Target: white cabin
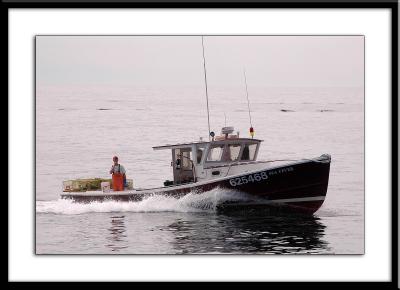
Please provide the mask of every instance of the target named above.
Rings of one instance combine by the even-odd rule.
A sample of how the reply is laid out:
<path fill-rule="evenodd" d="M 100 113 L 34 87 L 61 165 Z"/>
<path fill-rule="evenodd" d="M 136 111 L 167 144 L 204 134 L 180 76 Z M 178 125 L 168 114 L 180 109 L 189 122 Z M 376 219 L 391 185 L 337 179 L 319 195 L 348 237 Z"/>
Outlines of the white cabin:
<path fill-rule="evenodd" d="M 227 131 L 222 130 L 223 135 L 214 137 L 211 142 L 196 142 L 152 147 L 155 150 L 160 150 L 171 149 L 172 154 L 173 182 L 165 183 L 166 186 L 187 183 L 196 182 L 233 175 L 257 169 L 263 165 L 256 162 L 260 144 L 263 140 L 247 138 L 240 138 L 236 135 L 228 134 L 234 131 L 232 127 L 227 127 L 232 129 Z"/>

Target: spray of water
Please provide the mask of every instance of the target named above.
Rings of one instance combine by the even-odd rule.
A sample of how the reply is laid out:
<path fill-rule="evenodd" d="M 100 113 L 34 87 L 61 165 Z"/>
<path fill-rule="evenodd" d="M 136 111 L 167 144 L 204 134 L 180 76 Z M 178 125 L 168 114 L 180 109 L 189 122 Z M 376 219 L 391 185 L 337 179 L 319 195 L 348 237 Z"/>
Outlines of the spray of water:
<path fill-rule="evenodd" d="M 217 206 L 225 202 L 246 201 L 254 200 L 252 197 L 242 192 L 216 188 L 215 189 L 201 193 L 192 192 L 178 199 L 177 198 L 160 195 L 153 195 L 139 202 L 125 202 L 111 201 L 84 203 L 77 203 L 70 200 L 62 199 L 50 201 L 36 201 L 36 213 L 47 213 L 71 215 L 95 212 L 168 212 L 197 212 L 208 211 L 212 212 L 216 210 Z"/>

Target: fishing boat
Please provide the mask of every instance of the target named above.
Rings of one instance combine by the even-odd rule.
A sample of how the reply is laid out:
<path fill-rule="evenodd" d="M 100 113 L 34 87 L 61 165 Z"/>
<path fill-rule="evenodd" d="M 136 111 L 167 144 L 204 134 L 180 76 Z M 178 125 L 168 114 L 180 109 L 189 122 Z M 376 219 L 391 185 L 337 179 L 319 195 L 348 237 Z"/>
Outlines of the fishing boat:
<path fill-rule="evenodd" d="M 166 180 L 162 187 L 152 188 L 134 188 L 130 179 L 127 186 L 121 190 L 115 191 L 111 180 L 103 179 L 89 180 L 71 180 L 63 182 L 62 198 L 86 203 L 96 201 L 102 202 L 109 200 L 129 202 L 136 202 L 155 195 L 162 195 L 176 198 L 180 198 L 190 193 L 199 194 L 218 188 L 232 192 L 232 198 L 218 204 L 217 208 L 245 206 L 281 208 L 308 213 L 314 213 L 320 208 L 325 199 L 328 186 L 331 157 L 328 153 L 315 158 L 294 160 L 269 160 L 261 161 L 257 159 L 262 140 L 254 138 L 254 131 L 251 118 L 246 76 L 244 71 L 250 124 L 249 138 L 239 136 L 239 132 L 234 133 L 234 127 L 226 126 L 222 128 L 220 135 L 216 136 L 210 129 L 208 101 L 207 78 L 204 51 L 204 46 L 202 37 L 204 73 L 207 103 L 209 140 L 157 146 L 153 147 L 154 150 L 171 150 L 172 180 Z M 238 191 L 247 198 L 237 199 L 233 198 Z"/>
<path fill-rule="evenodd" d="M 143 189 L 131 189 L 127 188 L 121 191 L 114 191 L 108 186 L 95 190 L 75 190 L 70 188 L 70 181 L 64 182 L 62 198 L 69 199 L 79 202 L 105 201 L 109 200 L 122 201 L 140 201 L 148 197 L 156 195 L 164 195 L 179 198 L 189 193 L 201 193 L 217 188 L 225 189 L 246 194 L 250 198 L 238 201 L 232 200 L 218 206 L 222 207 L 243 205 L 266 206 L 282 207 L 302 212 L 313 213 L 318 210 L 325 200 L 328 186 L 331 157 L 327 153 L 313 159 L 257 161 L 257 157 L 262 140 L 250 138 L 240 138 L 237 134 L 233 134 L 233 127 L 223 127 L 220 135 L 207 142 L 201 141 L 152 147 L 156 150 L 171 150 L 172 156 L 172 180 L 166 180 L 163 187 Z"/>

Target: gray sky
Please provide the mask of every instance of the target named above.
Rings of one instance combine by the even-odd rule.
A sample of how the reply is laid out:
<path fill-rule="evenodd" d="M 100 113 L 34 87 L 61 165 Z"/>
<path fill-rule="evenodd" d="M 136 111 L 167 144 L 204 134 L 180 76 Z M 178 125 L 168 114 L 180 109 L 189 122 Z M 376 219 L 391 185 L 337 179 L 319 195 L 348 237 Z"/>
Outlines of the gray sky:
<path fill-rule="evenodd" d="M 38 85 L 105 85 L 172 86 L 203 86 L 204 82 L 201 37 L 197 36 L 37 36 L 36 41 L 36 76 Z M 243 86 L 243 70 L 245 67 L 249 86 L 279 86 L 283 87 L 310 86 L 363 86 L 364 70 L 364 38 L 360 36 L 206 36 L 204 40 L 208 82 L 210 86 Z"/>

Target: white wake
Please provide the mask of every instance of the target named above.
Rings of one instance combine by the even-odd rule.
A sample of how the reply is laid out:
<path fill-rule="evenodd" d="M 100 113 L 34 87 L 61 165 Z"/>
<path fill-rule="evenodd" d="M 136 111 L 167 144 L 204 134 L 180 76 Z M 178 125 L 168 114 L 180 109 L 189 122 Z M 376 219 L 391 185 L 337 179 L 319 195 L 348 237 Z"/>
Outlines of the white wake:
<path fill-rule="evenodd" d="M 65 199 L 61 199 L 49 201 L 36 201 L 36 213 L 48 213 L 72 215 L 95 212 L 97 213 L 116 212 L 188 212 L 215 211 L 218 205 L 225 202 L 246 201 L 254 200 L 252 197 L 242 192 L 216 188 L 212 190 L 198 194 L 193 192 L 179 198 L 170 197 L 161 195 L 153 195 L 139 202 L 131 202 L 109 201 L 85 203 L 77 203 L 71 200 Z"/>

